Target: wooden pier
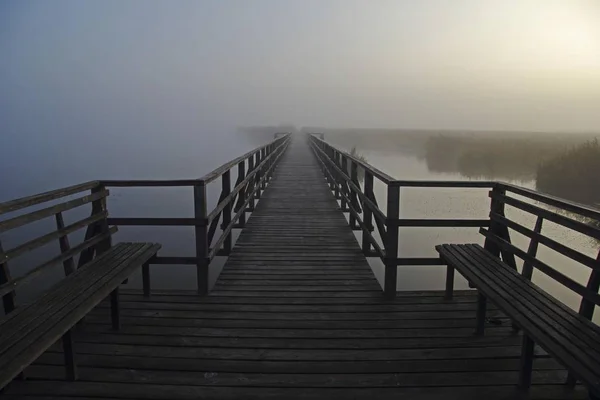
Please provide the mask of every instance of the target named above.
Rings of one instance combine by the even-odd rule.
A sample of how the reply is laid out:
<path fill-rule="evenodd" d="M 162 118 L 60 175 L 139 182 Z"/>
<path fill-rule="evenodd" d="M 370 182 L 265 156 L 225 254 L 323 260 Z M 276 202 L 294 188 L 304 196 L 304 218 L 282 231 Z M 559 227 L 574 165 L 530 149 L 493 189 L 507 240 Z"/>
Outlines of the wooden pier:
<path fill-rule="evenodd" d="M 442 264 L 439 258 L 406 259 L 397 255 L 398 226 L 465 226 L 495 228 L 488 220 L 402 220 L 397 212 L 401 184 L 372 167 L 366 168 L 363 186 L 357 179 L 357 170 L 365 165 L 315 138 L 285 137 L 265 148 L 235 160 L 208 177 L 223 180 L 223 191 L 215 211 L 207 213 L 205 200 L 197 202 L 195 218 L 163 219 L 107 218 L 109 225 L 195 225 L 197 257 L 154 257 L 149 264 L 182 264 L 198 268 L 198 291 L 159 291 L 151 289 L 151 273 L 144 281 L 144 290 L 128 290 L 123 285 L 119 293 L 120 330 L 115 330 L 108 299 L 98 304 L 72 332 L 78 379 L 66 380 L 61 341 L 49 348 L 15 380 L 5 388 L 0 398 L 15 399 L 429 399 L 588 399 L 587 385 L 565 385 L 568 374 L 564 366 L 540 347 L 535 348 L 531 388 L 517 387 L 522 365 L 522 332 L 514 329 L 510 318 L 488 301 L 484 335 L 476 335 L 477 291 L 396 292 L 396 272 L 399 265 Z M 206 181 L 142 182 L 102 182 L 101 186 L 193 186 L 196 200 L 205 188 Z M 207 269 L 216 253 L 229 256 L 214 287 L 207 289 Z M 387 215 L 380 211 L 373 193 L 374 178 L 388 183 Z M 386 265 L 385 292 L 369 267 L 366 257 L 379 256 Z M 240 174 L 232 190 L 228 170 L 239 167 Z M 218 239 L 210 225 L 221 220 L 223 233 Z M 433 182 L 432 186 L 468 186 L 459 182 Z M 231 229 L 243 228 L 235 244 L 231 242 Z M 496 187 L 494 183 L 473 182 L 469 187 Z M 364 231 L 361 244 L 356 240 L 352 229 Z M 383 244 L 375 239 L 374 231 L 383 232 Z M 599 332 L 590 321 L 590 336 Z M 338 168 L 329 168 L 327 160 L 334 160 Z M 350 225 L 343 213 L 350 212 Z"/>

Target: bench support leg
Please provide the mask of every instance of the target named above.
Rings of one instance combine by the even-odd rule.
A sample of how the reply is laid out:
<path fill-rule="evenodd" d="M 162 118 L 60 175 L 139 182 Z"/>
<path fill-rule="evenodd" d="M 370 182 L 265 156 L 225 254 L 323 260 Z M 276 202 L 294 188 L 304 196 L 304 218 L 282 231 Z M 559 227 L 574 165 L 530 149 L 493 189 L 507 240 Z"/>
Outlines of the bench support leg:
<path fill-rule="evenodd" d="M 532 370 L 533 366 L 534 352 L 535 343 L 529 336 L 523 335 L 522 351 L 521 355 L 520 366 L 520 370 L 519 381 L 518 386 L 523 389 L 529 388 L 531 384 Z"/>
<path fill-rule="evenodd" d="M 145 263 L 142 267 L 143 288 L 143 293 L 144 297 L 149 297 L 150 295 L 150 274 L 149 263 Z"/>
<path fill-rule="evenodd" d="M 111 314 L 112 328 L 115 330 L 120 330 L 120 315 L 119 292 L 119 288 L 112 291 L 110 296 L 111 310 Z"/>
<path fill-rule="evenodd" d="M 567 377 L 566 382 L 565 382 L 567 386 L 571 387 L 575 387 L 577 380 L 570 372 Z"/>
<path fill-rule="evenodd" d="M 68 330 L 63 336 L 62 339 L 64 356 L 66 372 L 66 380 L 73 381 L 77 379 L 77 369 L 76 365 L 74 347 L 74 343 L 72 335 L 72 330 Z"/>
<path fill-rule="evenodd" d="M 485 330 L 485 325 L 487 306 L 487 298 L 480 292 L 478 292 L 477 316 L 476 327 L 476 335 L 483 335 Z"/>
<path fill-rule="evenodd" d="M 453 266 L 447 265 L 446 283 L 445 294 L 445 298 L 447 299 L 451 299 L 453 298 L 454 276 L 455 269 Z"/>

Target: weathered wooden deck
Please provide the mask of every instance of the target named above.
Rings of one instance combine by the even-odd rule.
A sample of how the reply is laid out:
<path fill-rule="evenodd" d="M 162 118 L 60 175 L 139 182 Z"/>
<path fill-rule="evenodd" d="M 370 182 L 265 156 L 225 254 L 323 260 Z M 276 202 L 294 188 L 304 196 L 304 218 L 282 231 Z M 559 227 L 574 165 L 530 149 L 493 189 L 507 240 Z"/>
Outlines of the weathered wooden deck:
<path fill-rule="evenodd" d="M 362 252 L 307 145 L 299 138 L 291 144 L 237 242 L 215 287 L 206 298 L 190 292 L 153 293 L 149 299 L 132 290 L 121 295 L 122 330 L 112 332 L 107 303 L 95 310 L 78 329 L 76 341 L 79 381 L 64 382 L 63 357 L 57 345 L 26 370 L 27 381 L 15 381 L 4 391 L 5 398 L 42 399 L 68 398 L 87 399 L 189 399 L 208 398 L 231 399 L 357 399 L 506 399 L 523 398 L 547 399 L 586 398 L 587 392 L 580 388 L 573 390 L 565 387 L 566 372 L 554 361 L 540 352 L 535 364 L 534 384 L 526 396 L 516 389 L 521 341 L 506 319 L 494 312 L 485 336 L 474 336 L 476 297 L 472 292 L 456 292 L 453 301 L 444 300 L 444 292 L 399 292 L 394 300 L 385 300 Z"/>

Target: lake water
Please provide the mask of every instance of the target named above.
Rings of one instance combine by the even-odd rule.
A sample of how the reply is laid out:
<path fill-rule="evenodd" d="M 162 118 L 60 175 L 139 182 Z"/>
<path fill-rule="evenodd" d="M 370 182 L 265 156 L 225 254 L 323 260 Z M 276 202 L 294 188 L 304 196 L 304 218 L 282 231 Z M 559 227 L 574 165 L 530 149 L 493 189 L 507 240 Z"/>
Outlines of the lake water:
<path fill-rule="evenodd" d="M 489 189 L 441 188 L 402 188 L 401 192 L 400 207 L 400 216 L 406 218 L 488 218 L 490 203 L 488 195 Z M 483 236 L 478 233 L 478 228 L 445 228 L 406 227 L 400 228 L 399 239 L 399 253 L 401 257 L 437 257 L 434 246 L 443 243 L 483 243 Z M 410 155 L 408 151 L 377 151 L 358 148 L 359 153 L 365 157 L 369 163 L 399 180 L 440 180 L 459 181 L 472 180 L 457 173 L 432 172 L 425 158 Z M 398 271 L 397 290 L 443 290 L 445 285 L 445 266 L 400 266 Z M 588 237 L 545 220 L 541 233 L 593 258 L 597 258 L 600 245 Z M 537 257 L 541 260 L 582 284 L 587 285 L 591 270 L 540 244 Z M 581 297 L 535 269 L 533 281 L 566 304 L 575 309 L 579 308 Z M 506 205 L 507 217 L 533 230 L 537 217 Z M 482 179 L 489 180 L 502 180 L 535 190 L 535 183 L 529 171 L 523 171 L 523 179 L 508 181 L 487 175 Z M 385 212 L 386 187 L 375 179 L 374 191 L 381 209 Z M 384 269 L 383 263 L 377 259 L 368 260 L 379 282 L 383 285 Z M 511 231 L 512 243 L 527 252 L 529 238 Z M 457 275 L 455 281 L 455 289 L 468 289 L 467 281 Z M 335 146 L 349 150 L 354 146 L 341 140 L 331 141 Z M 599 311 L 595 312 L 595 322 L 600 321 Z M 518 267 L 521 268 L 522 262 L 517 258 Z M 355 234 L 360 239 L 360 233 Z"/>
<path fill-rule="evenodd" d="M 417 188 L 404 188 L 401 192 L 401 216 L 407 218 L 488 218 L 490 201 L 487 189 Z M 230 140 L 224 141 L 207 155 L 206 150 L 184 152 L 173 160 L 167 154 L 144 161 L 145 169 L 138 165 L 127 174 L 123 171 L 107 176 L 110 178 L 147 179 L 170 178 L 174 179 L 199 177 L 226 160 L 241 154 L 260 143 L 230 136 Z M 111 216 L 188 217 L 193 215 L 192 188 L 112 188 L 108 204 Z M 470 180 L 456 172 L 433 172 L 419 152 L 408 149 L 385 151 L 358 148 L 360 152 L 373 165 L 398 179 L 411 180 Z M 434 246 L 441 243 L 484 243 L 477 228 L 400 228 L 399 252 L 401 257 L 436 257 Z M 163 244 L 162 256 L 194 256 L 194 236 L 192 227 L 121 227 L 115 237 L 115 241 L 155 241 Z M 443 290 L 445 283 L 445 266 L 401 266 L 398 272 L 397 290 Z M 195 289 L 196 275 L 194 266 L 160 265 L 152 267 L 152 286 L 157 289 Z M 598 244 L 584 236 L 546 221 L 542 233 L 594 258 L 598 255 Z M 587 284 L 590 270 L 541 245 L 537 256 L 542 260 L 583 284 Z M 559 299 L 575 309 L 579 307 L 580 298 L 538 271 L 535 271 L 533 280 Z M 19 300 L 25 301 L 60 279 L 63 266 L 57 266 L 43 281 L 35 280 L 17 292 Z M 34 259 L 58 254 L 58 244 L 52 243 L 30 256 L 12 264 L 10 269 L 17 272 L 14 276 L 20 275 L 36 264 Z M 507 216 L 532 229 L 536 219 L 529 214 L 507 207 Z M 226 259 L 218 256 L 210 267 L 210 282 L 215 281 Z M 379 282 L 383 283 L 383 265 L 378 259 L 369 259 L 370 264 Z M 220 181 L 209 185 L 210 207 L 214 207 L 220 191 Z M 386 188 L 376 180 L 374 189 L 380 205 L 385 205 Z M 27 232 L 2 238 L 4 247 L 20 242 Z M 528 238 L 512 233 L 513 243 L 526 250 L 529 243 Z M 523 174 L 525 178 L 511 182 L 530 188 L 536 187 L 528 172 Z M 77 177 L 81 180 L 97 178 L 91 169 L 77 172 Z M 141 278 L 139 272 L 130 279 L 129 287 L 141 287 Z M 456 289 L 467 289 L 466 281 L 457 275 L 455 285 Z M 39 226 L 35 231 L 51 231 L 53 220 Z M 349 149 L 354 145 L 343 141 L 331 141 L 342 148 Z M 81 241 L 82 233 L 70 235 L 73 244 Z M 74 221 L 84 215 L 67 215 L 67 224 Z M 24 196 L 37 190 L 21 190 Z M 48 187 L 48 181 L 44 181 L 44 190 L 58 185 Z M 485 176 L 485 180 L 493 180 L 494 176 Z M 63 180 L 75 183 L 74 179 L 70 180 L 62 176 Z M 234 240 L 240 232 L 234 231 Z M 357 241 L 361 234 L 356 233 Z"/>

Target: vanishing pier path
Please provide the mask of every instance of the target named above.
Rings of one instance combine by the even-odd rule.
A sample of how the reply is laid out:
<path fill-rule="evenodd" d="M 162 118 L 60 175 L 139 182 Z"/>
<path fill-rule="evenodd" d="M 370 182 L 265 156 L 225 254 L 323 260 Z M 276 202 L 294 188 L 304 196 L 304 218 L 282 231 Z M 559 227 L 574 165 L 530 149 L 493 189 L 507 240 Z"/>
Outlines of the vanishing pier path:
<path fill-rule="evenodd" d="M 108 301 L 100 304 L 76 330 L 75 350 L 79 376 L 77 382 L 64 381 L 64 362 L 59 342 L 25 370 L 27 379 L 11 383 L 2 394 L 7 398 L 30 399 L 313 399 L 517 399 L 517 382 L 522 338 L 511 329 L 510 322 L 490 306 L 489 316 L 495 319 L 483 336 L 474 336 L 474 318 L 477 302 L 476 292 L 456 291 L 453 300 L 445 300 L 443 291 L 398 292 L 396 298 L 387 301 L 307 142 L 302 138 L 294 138 L 274 170 L 273 176 L 244 227 L 214 287 L 204 298 L 191 291 L 153 291 L 149 298 L 134 290 L 121 290 L 121 331 L 111 330 Z M 586 398 L 587 391 L 564 388 L 565 370 L 538 347 L 530 399 Z"/>

